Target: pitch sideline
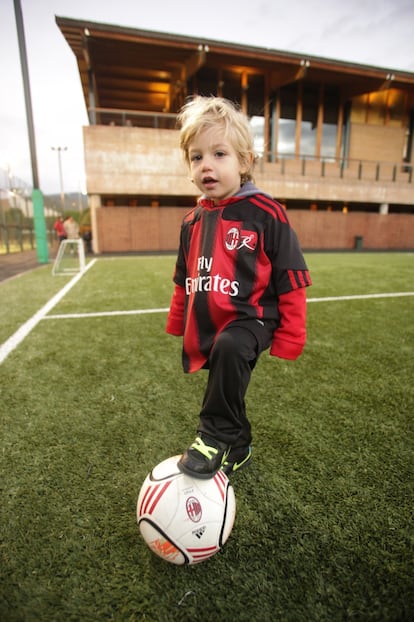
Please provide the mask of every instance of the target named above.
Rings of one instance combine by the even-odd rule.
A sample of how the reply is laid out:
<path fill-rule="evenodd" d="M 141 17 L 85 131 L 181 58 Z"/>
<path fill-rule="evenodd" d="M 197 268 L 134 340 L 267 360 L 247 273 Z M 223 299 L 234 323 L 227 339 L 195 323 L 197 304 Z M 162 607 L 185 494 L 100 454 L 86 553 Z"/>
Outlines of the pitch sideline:
<path fill-rule="evenodd" d="M 28 320 L 8 339 L 4 343 L 0 345 L 0 365 L 7 357 L 27 336 L 47 314 L 67 293 L 95 263 L 97 259 L 93 259 L 90 263 L 88 263 L 84 270 L 78 274 L 72 279 L 54 296 L 38 311 Z"/>
<path fill-rule="evenodd" d="M 7 357 L 25 338 L 35 327 L 41 320 L 72 319 L 78 319 L 96 317 L 104 317 L 119 316 L 138 315 L 160 313 L 164 313 L 168 312 L 169 308 L 140 309 L 124 311 L 114 311 L 87 313 L 65 314 L 48 314 L 73 286 L 78 282 L 85 272 L 94 265 L 97 259 L 93 259 L 85 268 L 85 270 L 77 275 L 68 283 L 36 313 L 26 322 L 5 342 L 0 347 L 0 365 Z M 414 296 L 414 292 L 396 292 L 394 293 L 384 293 L 330 297 L 311 298 L 307 300 L 308 303 L 321 302 L 327 302 L 370 299 L 391 298 L 395 297 Z"/>
<path fill-rule="evenodd" d="M 111 311 L 83 313 L 54 314 L 43 317 L 44 320 L 69 319 L 78 319 L 98 317 L 123 316 L 161 313 L 168 312 L 170 308 L 164 308 L 140 309 L 124 311 Z M 414 292 L 396 292 L 394 293 L 384 293 L 357 295 L 352 295 L 333 297 L 329 297 L 311 298 L 307 300 L 308 303 L 317 302 L 326 302 L 350 300 L 369 299 L 388 298 L 410 296 L 414 296 Z"/>

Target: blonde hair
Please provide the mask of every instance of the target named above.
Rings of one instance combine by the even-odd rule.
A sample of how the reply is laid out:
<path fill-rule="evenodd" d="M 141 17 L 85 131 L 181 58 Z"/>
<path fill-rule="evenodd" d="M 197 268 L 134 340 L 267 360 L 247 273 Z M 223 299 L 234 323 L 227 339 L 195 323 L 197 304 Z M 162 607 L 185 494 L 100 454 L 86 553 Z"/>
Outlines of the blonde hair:
<path fill-rule="evenodd" d="M 248 180 L 252 180 L 253 169 L 256 158 L 254 150 L 254 143 L 253 134 L 247 116 L 232 102 L 224 98 L 212 96 L 208 97 L 202 96 L 197 96 L 183 106 L 178 115 L 177 122 L 180 129 L 180 144 L 186 163 L 190 166 L 189 151 L 190 145 L 201 132 L 214 127 L 221 127 L 224 131 L 225 135 L 230 141 L 238 155 L 240 163 L 245 169 L 241 179 L 242 183 Z"/>

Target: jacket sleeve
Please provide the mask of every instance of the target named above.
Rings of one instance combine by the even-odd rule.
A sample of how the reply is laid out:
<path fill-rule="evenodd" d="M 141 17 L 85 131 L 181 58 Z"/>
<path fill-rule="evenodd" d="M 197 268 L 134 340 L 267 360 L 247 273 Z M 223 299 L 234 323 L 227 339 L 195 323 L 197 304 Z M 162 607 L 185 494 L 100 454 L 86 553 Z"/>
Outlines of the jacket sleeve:
<path fill-rule="evenodd" d="M 299 357 L 303 350 L 306 340 L 306 288 L 301 287 L 279 295 L 278 308 L 280 316 L 280 324 L 273 334 L 273 337 L 270 349 L 270 355 L 285 359 L 295 360 Z"/>
<path fill-rule="evenodd" d="M 167 319 L 166 332 L 171 335 L 180 336 L 184 335 L 184 313 L 185 293 L 185 289 L 176 283 L 175 286 Z"/>

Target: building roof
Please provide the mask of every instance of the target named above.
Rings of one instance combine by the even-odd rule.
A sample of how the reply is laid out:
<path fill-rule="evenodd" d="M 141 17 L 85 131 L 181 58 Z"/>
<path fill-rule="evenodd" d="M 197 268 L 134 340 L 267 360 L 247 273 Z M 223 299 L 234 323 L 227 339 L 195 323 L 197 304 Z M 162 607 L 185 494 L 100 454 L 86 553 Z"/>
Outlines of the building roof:
<path fill-rule="evenodd" d="M 56 23 L 76 57 L 82 85 L 86 108 L 95 107 L 124 110 L 136 110 L 156 112 L 174 112 L 174 95 L 200 69 L 205 66 L 241 74 L 247 71 L 248 75 L 265 74 L 271 91 L 306 77 L 306 81 L 339 87 L 344 100 L 360 94 L 390 88 L 403 89 L 414 100 L 414 73 L 328 59 L 312 56 L 207 39 L 130 28 L 56 16 Z"/>

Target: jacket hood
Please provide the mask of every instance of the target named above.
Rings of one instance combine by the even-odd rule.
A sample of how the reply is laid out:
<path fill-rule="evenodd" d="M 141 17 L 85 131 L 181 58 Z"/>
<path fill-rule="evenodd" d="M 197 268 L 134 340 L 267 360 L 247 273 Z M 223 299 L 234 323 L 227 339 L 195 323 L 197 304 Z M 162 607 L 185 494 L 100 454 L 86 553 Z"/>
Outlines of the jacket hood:
<path fill-rule="evenodd" d="M 244 198 L 252 195 L 259 194 L 272 198 L 272 196 L 258 189 L 256 185 L 252 181 L 247 181 L 241 186 L 239 190 L 234 196 L 230 198 L 225 200 L 224 203 L 233 202 L 237 199 Z M 211 200 L 205 195 L 201 195 L 200 201 L 205 204 Z"/>

